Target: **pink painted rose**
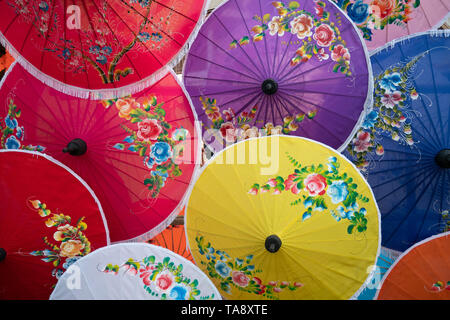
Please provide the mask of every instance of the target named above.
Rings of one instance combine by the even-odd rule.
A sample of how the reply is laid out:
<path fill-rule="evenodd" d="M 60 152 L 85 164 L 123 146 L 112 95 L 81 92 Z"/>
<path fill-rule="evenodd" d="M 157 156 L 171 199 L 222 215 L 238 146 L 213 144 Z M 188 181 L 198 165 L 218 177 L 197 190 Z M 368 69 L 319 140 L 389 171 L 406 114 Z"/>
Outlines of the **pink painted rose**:
<path fill-rule="evenodd" d="M 348 49 L 343 46 L 344 45 L 339 44 L 333 48 L 331 55 L 331 57 L 333 61 L 337 61 L 341 58 L 342 58 L 348 61 L 349 59 L 350 61 L 350 54 Z"/>
<path fill-rule="evenodd" d="M 158 123 L 159 122 L 155 119 L 144 119 L 144 120 L 138 123 L 138 128 L 137 137 L 143 141 L 156 140 L 163 129 L 162 128 Z"/>
<path fill-rule="evenodd" d="M 305 189 L 305 191 L 308 191 L 310 196 L 322 195 L 325 193 L 325 189 L 327 185 L 326 180 L 326 178 L 319 174 L 314 173 L 307 176 L 304 181 Z"/>
<path fill-rule="evenodd" d="M 256 188 L 252 188 L 247 192 L 252 195 L 257 195 L 258 193 L 258 189 Z"/>
<path fill-rule="evenodd" d="M 246 287 L 248 284 L 250 280 L 243 272 L 239 271 L 233 271 L 232 274 L 232 279 L 234 283 L 242 287 Z"/>
<path fill-rule="evenodd" d="M 396 105 L 402 100 L 401 92 L 397 91 L 393 92 L 395 93 L 389 94 L 384 94 L 384 95 L 381 99 L 382 104 L 386 107 L 391 109 Z"/>
<path fill-rule="evenodd" d="M 291 192 L 296 195 L 300 193 L 301 191 L 302 190 L 297 187 L 297 184 L 293 184 L 295 185 L 291 188 Z"/>
<path fill-rule="evenodd" d="M 168 274 L 160 274 L 156 279 L 156 281 L 155 281 L 158 288 L 164 291 L 170 288 L 173 282 L 173 281 L 172 277 Z"/>
<path fill-rule="evenodd" d="M 226 122 L 221 125 L 220 132 L 223 138 L 228 142 L 235 142 L 236 138 L 236 130 L 232 122 Z"/>
<path fill-rule="evenodd" d="M 316 40 L 318 45 L 322 47 L 327 47 L 331 45 L 331 43 L 335 38 L 334 32 L 330 26 L 326 24 L 323 24 L 318 27 L 317 27 L 313 36 L 314 40 Z"/>
<path fill-rule="evenodd" d="M 273 179 L 269 179 L 267 183 L 270 187 L 275 187 L 277 185 L 277 181 L 276 180 L 272 178 Z"/>
<path fill-rule="evenodd" d="M 356 138 L 354 138 L 352 142 L 354 146 L 354 150 L 357 152 L 366 152 L 371 145 L 370 139 L 371 141 L 370 134 L 367 132 L 363 131 L 359 131 L 357 134 Z"/>
<path fill-rule="evenodd" d="M 295 33 L 299 39 L 303 39 L 312 35 L 312 31 L 311 30 L 313 26 L 313 23 L 312 18 L 307 15 L 303 14 L 301 14 L 301 15 L 295 18 L 290 22 L 291 27 L 291 31 L 294 35 Z"/>
<path fill-rule="evenodd" d="M 119 117 L 129 120 L 131 119 L 130 113 L 134 110 L 140 107 L 140 105 L 135 99 L 131 98 L 125 98 L 121 99 L 118 99 L 115 104 L 116 107 L 119 111 Z"/>

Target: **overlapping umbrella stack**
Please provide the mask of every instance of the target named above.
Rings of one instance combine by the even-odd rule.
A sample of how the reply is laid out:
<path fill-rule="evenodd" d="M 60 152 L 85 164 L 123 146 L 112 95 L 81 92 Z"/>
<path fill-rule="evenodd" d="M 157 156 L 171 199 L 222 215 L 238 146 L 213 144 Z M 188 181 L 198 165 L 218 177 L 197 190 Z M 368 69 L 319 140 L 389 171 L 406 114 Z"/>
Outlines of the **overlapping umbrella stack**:
<path fill-rule="evenodd" d="M 0 296 L 4 299 L 162 299 L 166 300 L 247 299 L 448 299 L 448 233 L 450 226 L 450 98 L 449 31 L 435 31 L 449 16 L 450 0 L 309 0 L 295 1 L 245 0 L 203 1 L 159 0 L 27 1 L 6 0 L 0 3 L 0 41 L 6 49 L 0 86 L 0 186 L 4 195 L 0 215 Z"/>

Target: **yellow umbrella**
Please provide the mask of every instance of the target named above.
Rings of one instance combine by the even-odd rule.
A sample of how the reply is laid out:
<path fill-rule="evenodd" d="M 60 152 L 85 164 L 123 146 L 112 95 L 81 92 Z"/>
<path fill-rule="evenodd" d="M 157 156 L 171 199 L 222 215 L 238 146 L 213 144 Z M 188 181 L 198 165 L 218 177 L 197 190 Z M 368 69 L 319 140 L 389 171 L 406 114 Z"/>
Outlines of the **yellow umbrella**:
<path fill-rule="evenodd" d="M 285 136 L 271 136 L 246 140 L 233 145 L 216 155 L 203 169 L 192 190 L 186 210 L 186 231 L 193 257 L 199 267 L 211 278 L 225 299 L 348 299 L 361 290 L 375 264 L 380 244 L 380 220 L 378 208 L 369 186 L 354 165 L 336 151 L 320 143 L 305 138 Z"/>

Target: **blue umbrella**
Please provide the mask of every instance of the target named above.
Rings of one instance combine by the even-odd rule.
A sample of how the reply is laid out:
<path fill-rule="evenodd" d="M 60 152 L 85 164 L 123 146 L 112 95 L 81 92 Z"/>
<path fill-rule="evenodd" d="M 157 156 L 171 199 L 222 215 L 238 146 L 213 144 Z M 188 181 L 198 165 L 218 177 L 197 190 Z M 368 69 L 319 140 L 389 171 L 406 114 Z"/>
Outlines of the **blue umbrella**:
<path fill-rule="evenodd" d="M 374 79 L 374 103 L 372 108 L 366 112 L 366 116 L 360 128 L 344 152 L 366 175 L 367 179 L 373 190 L 381 212 L 382 224 L 382 246 L 402 252 L 424 238 L 449 230 L 450 182 L 450 58 L 450 31 L 433 31 L 399 39 L 372 53 L 371 57 Z"/>

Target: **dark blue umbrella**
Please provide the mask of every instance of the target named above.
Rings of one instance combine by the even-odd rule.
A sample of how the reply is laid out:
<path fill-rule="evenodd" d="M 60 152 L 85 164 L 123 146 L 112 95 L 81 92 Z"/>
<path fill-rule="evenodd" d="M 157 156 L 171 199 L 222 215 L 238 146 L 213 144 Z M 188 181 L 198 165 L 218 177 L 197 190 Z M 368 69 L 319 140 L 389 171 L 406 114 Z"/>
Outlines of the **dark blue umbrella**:
<path fill-rule="evenodd" d="M 344 153 L 366 174 L 375 195 L 381 212 L 382 222 L 382 245 L 393 250 L 403 251 L 415 243 L 431 236 L 449 230 L 450 182 L 450 124 L 449 120 L 450 108 L 450 31 L 433 31 L 399 39 L 372 53 L 371 57 L 374 79 L 374 104 L 372 109 L 367 111 L 365 120 Z"/>

